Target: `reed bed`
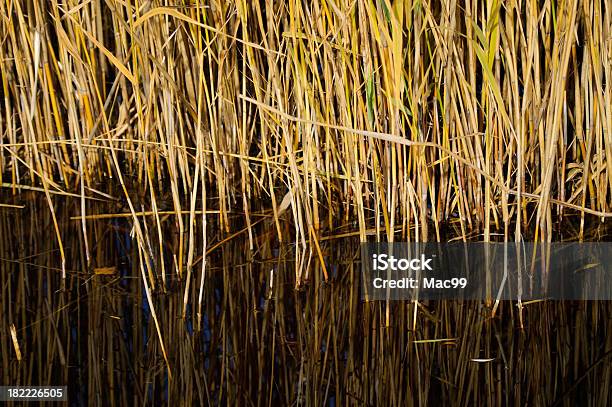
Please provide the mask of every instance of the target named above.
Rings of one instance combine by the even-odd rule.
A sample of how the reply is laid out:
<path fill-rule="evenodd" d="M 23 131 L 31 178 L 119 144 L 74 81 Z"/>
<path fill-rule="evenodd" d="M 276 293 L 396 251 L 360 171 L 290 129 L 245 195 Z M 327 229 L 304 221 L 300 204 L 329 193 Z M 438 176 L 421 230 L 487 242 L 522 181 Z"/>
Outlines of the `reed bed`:
<path fill-rule="evenodd" d="M 169 209 L 179 229 L 178 274 L 189 273 L 196 251 L 205 244 L 205 218 L 218 218 L 229 235 L 231 215 L 240 214 L 249 230 L 261 212 L 271 211 L 279 241 L 292 241 L 316 251 L 321 235 L 350 224 L 363 241 L 372 230 L 378 239 L 411 238 L 424 241 L 441 237 L 441 225 L 456 223 L 463 238 L 479 232 L 486 241 L 495 233 L 520 241 L 525 230 L 536 230 L 535 240 L 551 240 L 555 223 L 568 213 L 577 214 L 582 225 L 587 217 L 609 218 L 611 205 L 612 163 L 608 160 L 612 147 L 610 7 L 604 2 L 571 1 L 517 2 L 480 1 L 456 2 L 355 1 L 347 2 L 228 2 L 2 1 L 2 142 L 0 153 L 3 205 L 25 188 L 35 188 L 45 194 L 52 214 L 56 195 L 81 199 L 80 215 L 85 250 L 91 245 L 87 217 L 96 214 L 88 205 L 95 200 L 121 200 L 134 225 L 137 242 L 146 255 L 154 257 L 146 242 L 144 220 L 136 212 L 151 211 L 150 246 L 160 246 L 158 211 Z M 280 234 L 283 211 L 295 226 L 295 235 Z"/>
<path fill-rule="evenodd" d="M 610 379 L 597 383 L 595 377 L 610 377 L 610 321 L 608 304 L 503 304 L 494 316 L 486 304 L 454 303 L 362 304 L 355 292 L 356 262 L 330 262 L 338 250 L 351 253 L 351 243 L 370 240 L 554 240 L 571 228 L 571 240 L 606 239 L 612 201 L 612 7 L 606 2 L 568 1 L 315 1 L 1 0 L 0 5 L 0 213 L 2 381 L 78 377 L 88 396 L 103 404 L 108 387 L 115 391 L 114 404 L 156 402 L 150 397 L 247 404 L 319 404 L 332 398 L 339 404 L 425 404 L 435 398 L 455 404 L 571 403 L 586 396 L 591 405 L 607 405 Z M 264 292 L 272 273 L 281 277 L 270 293 Z"/>

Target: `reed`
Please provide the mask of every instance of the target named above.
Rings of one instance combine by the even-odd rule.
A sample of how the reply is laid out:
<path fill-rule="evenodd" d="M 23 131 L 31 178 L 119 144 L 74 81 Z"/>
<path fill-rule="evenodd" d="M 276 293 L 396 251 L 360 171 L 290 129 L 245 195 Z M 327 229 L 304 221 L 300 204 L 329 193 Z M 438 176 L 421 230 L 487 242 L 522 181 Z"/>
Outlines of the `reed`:
<path fill-rule="evenodd" d="M 0 188 L 2 323 L 2 378 L 28 377 L 42 361 L 29 360 L 30 367 L 9 367 L 9 330 L 16 330 L 17 340 L 40 346 L 40 338 L 50 338 L 48 363 L 89 360 L 88 394 L 103 394 L 103 383 L 118 387 L 125 378 L 139 385 L 137 394 L 122 393 L 116 403 L 149 398 L 148 380 L 160 387 L 167 377 L 173 398 L 189 387 L 192 400 L 321 403 L 333 393 L 338 402 L 362 404 L 424 404 L 434 388 L 444 388 L 447 401 L 495 403 L 494 396 L 550 404 L 587 368 L 593 366 L 577 384 L 597 372 L 609 374 L 609 339 L 601 350 L 589 339 L 610 329 L 602 319 L 608 305 L 502 305 L 492 322 L 477 304 L 406 304 L 390 307 L 361 303 L 334 282 L 356 278 L 352 266 L 329 268 L 330 248 L 340 240 L 525 240 L 552 241 L 560 229 L 572 228 L 572 239 L 585 240 L 612 216 L 612 7 L 608 3 L 582 0 L 502 2 L 498 0 L 435 1 L 387 0 L 326 1 L 108 0 L 0 0 Z M 258 309 L 258 287 L 270 278 L 267 262 L 285 245 L 293 247 L 282 278 L 286 287 L 270 296 L 263 310 Z M 558 329 L 584 347 L 565 360 L 562 335 L 544 342 L 512 330 L 515 323 L 524 328 Z M 401 378 L 385 373 L 380 382 L 394 390 L 392 401 L 373 388 L 383 365 L 401 369 L 418 362 L 425 366 Z M 538 383 L 553 383 L 543 377 L 524 380 L 534 367 L 566 369 L 542 396 L 533 394 Z M 132 327 L 141 325 L 155 344 L 145 347 L 137 334 L 129 347 L 115 336 Z M 185 328 L 186 320 L 197 332 L 213 331 L 212 348 L 200 349 Z M 196 370 L 197 350 L 221 352 L 208 362 L 207 372 L 223 372 L 218 378 Z M 467 358 L 494 348 L 506 365 L 480 364 Z M 149 369 L 121 358 L 133 347 L 144 349 Z M 523 353 L 542 343 L 559 357 L 539 352 L 540 361 L 525 362 Z M 488 400 L 481 399 L 479 374 L 508 390 L 487 387 Z M 404 359 L 384 360 L 384 347 L 407 351 Z M 75 312 L 88 331 L 71 340 Z M 576 332 L 555 323 L 568 316 L 577 325 Z M 178 375 L 192 379 L 183 389 L 173 381 Z M 237 351 L 249 353 L 249 365 L 239 363 Z M 134 298 L 144 299 L 147 311 L 142 316 Z M 217 286 L 223 286 L 223 302 L 215 303 Z M 335 352 L 318 357 L 322 344 Z M 265 351 L 280 352 L 281 364 Z M 525 384 L 512 393 L 513 379 Z M 130 259 L 129 266 L 116 264 L 118 258 Z M 452 320 L 462 321 L 456 331 L 449 325 Z M 104 338 L 100 349 L 92 332 Z M 276 384 L 267 388 L 262 373 Z M 86 298 L 86 306 L 74 305 L 78 298 Z M 15 348 L 25 357 L 34 350 Z M 450 338 L 448 342 L 427 342 L 436 338 Z M 365 343 L 353 344 L 354 335 Z"/>
<path fill-rule="evenodd" d="M 493 233 L 503 233 L 506 239 L 520 240 L 525 230 L 535 230 L 537 240 L 551 240 L 554 223 L 576 214 L 583 228 L 589 217 L 609 218 L 612 186 L 610 77 L 609 6 L 578 1 L 530 2 L 469 1 L 462 6 L 454 2 L 366 1 L 344 2 L 160 2 L 6 1 L 2 3 L 2 61 L 3 103 L 0 167 L 4 205 L 22 188 L 41 188 L 53 215 L 53 195 L 76 194 L 81 199 L 80 216 L 86 253 L 90 244 L 88 203 L 91 199 L 120 200 L 131 217 L 144 253 L 152 254 L 142 235 L 141 207 L 154 213 L 152 224 L 159 224 L 160 205 L 172 212 L 180 233 L 176 272 L 181 275 L 191 267 L 206 210 L 213 209 L 229 234 L 229 216 L 242 215 L 252 242 L 252 213 L 271 210 L 279 239 L 311 247 L 320 258 L 319 239 L 350 222 L 363 240 L 373 227 L 377 238 L 439 239 L 443 225 L 458 224 L 462 238 L 479 232 L 488 241 Z M 296 229 L 295 237 L 280 235 L 281 205 Z M 159 225 L 149 230 L 160 242 Z"/>

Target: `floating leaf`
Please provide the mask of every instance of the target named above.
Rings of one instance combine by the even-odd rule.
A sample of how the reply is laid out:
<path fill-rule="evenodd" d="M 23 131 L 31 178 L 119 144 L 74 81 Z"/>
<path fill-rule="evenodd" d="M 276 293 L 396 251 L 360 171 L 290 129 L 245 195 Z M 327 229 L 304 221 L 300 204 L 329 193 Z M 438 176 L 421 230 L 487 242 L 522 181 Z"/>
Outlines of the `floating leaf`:
<path fill-rule="evenodd" d="M 94 274 L 99 275 L 112 275 L 116 274 L 117 269 L 113 266 L 114 267 L 108 267 L 94 268 Z"/>

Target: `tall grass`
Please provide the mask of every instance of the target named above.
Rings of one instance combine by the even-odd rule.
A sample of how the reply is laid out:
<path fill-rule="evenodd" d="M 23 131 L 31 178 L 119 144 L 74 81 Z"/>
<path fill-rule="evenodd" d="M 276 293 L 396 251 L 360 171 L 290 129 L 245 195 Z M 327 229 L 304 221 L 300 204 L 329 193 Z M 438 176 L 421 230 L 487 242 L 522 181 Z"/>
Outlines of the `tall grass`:
<path fill-rule="evenodd" d="M 367 0 L 343 1 L 148 1 L 0 0 L 0 208 L 4 298 L 9 283 L 19 286 L 20 331 L 7 319 L 2 326 L 14 333 L 15 353 L 28 323 L 25 310 L 29 256 L 44 255 L 55 274 L 37 277 L 36 289 L 62 295 L 58 303 L 36 305 L 37 313 L 68 306 L 64 293 L 97 293 L 100 276 L 117 272 L 109 258 L 118 250 L 108 241 L 116 230 L 128 233 L 135 246 L 128 278 L 138 277 L 143 286 L 129 288 L 146 298 L 152 321 L 146 325 L 170 378 L 192 356 L 174 343 L 176 313 L 202 332 L 214 293 L 209 283 L 218 277 L 211 255 L 239 240 L 240 261 L 250 264 L 263 255 L 273 257 L 280 242 L 293 245 L 290 284 L 315 296 L 316 305 L 326 295 L 317 284 L 339 278 L 326 260 L 330 242 L 347 237 L 386 240 L 552 240 L 559 226 L 577 225 L 576 239 L 588 238 L 586 225 L 612 217 L 612 8 L 607 2 L 467 0 L 463 2 Z M 251 345 L 264 343 L 291 353 L 293 346 L 284 335 L 251 332 L 244 327 L 286 328 L 270 323 L 288 317 L 281 309 L 263 313 L 266 324 L 255 318 L 237 322 L 221 318 L 219 324 L 245 323 L 237 331 L 221 335 L 223 379 L 247 383 L 231 376 L 232 352 L 247 331 Z M 413 329 L 421 316 L 438 322 L 438 315 L 459 315 L 475 332 L 482 328 L 478 306 L 465 312 L 461 304 L 439 305 L 434 314 L 421 303 L 400 305 L 399 319 L 410 317 Z M 299 368 L 313 382 L 299 382 L 299 393 L 312 384 L 311 400 L 323 401 L 319 385 L 341 371 L 338 353 L 333 363 Z M 474 401 L 475 376 L 450 376 L 457 367 L 451 358 L 440 382 L 457 386 L 473 383 L 457 400 Z M 308 352 L 319 352 L 323 333 L 328 341 L 342 341 L 326 321 L 296 326 L 315 332 Z M 70 335 L 67 313 L 47 327 L 54 356 Z M 368 399 L 355 399 L 359 404 L 383 402 L 365 389 L 377 380 L 373 375 L 358 384 L 348 369 L 341 382 Z M 240 285 L 243 295 L 260 282 L 235 280 L 231 256 L 223 261 L 223 287 Z M 92 323 L 102 308 L 117 309 L 119 300 L 109 296 L 92 298 L 87 307 Z M 54 239 L 53 243 L 36 241 L 39 230 L 11 229 L 21 215 Z M 576 374 L 599 353 L 586 348 L 574 361 Z M 195 375 L 199 400 L 208 400 L 210 379 Z M 392 336 L 386 333 L 360 350 L 382 349 Z M 407 381 L 426 391 L 425 370 Z M 293 400 L 287 367 L 283 379 L 286 402 Z M 224 303 L 236 316 L 241 308 L 228 296 Z M 404 382 L 385 376 L 392 389 L 403 389 Z M 413 343 L 415 360 L 421 360 L 420 347 L 439 345 Z M 548 389 L 544 404 L 559 396 L 559 389 Z M 356 329 L 358 311 L 352 307 L 350 327 Z M 98 377 L 90 390 L 99 392 L 105 379 Z M 485 375 L 502 380 L 503 373 L 489 369 Z M 92 338 L 83 352 L 97 352 Z M 344 318 L 329 307 L 332 322 Z M 594 306 L 593 324 L 598 326 L 599 308 Z M 519 304 L 519 325 L 523 327 L 523 304 Z M 290 317 L 318 321 L 297 312 Z M 256 361 L 263 366 L 266 355 L 260 353 Z M 391 326 L 388 306 L 384 324 Z M 588 338 L 584 327 L 575 335 Z M 404 360 L 390 362 L 399 369 Z M 402 404 L 402 392 L 393 403 Z"/>
<path fill-rule="evenodd" d="M 88 230 L 91 200 L 120 200 L 132 220 L 136 241 L 148 259 L 164 240 L 159 226 L 162 207 L 169 211 L 179 230 L 175 273 L 191 275 L 195 256 L 205 238 L 205 218 L 217 217 L 229 235 L 231 215 L 242 216 L 253 249 L 253 223 L 261 212 L 271 211 L 278 239 L 307 247 L 321 260 L 320 238 L 339 230 L 356 232 L 360 238 L 440 240 L 443 225 L 455 225 L 464 240 L 479 234 L 486 241 L 499 232 L 507 239 L 521 240 L 525 230 L 535 230 L 536 240 L 551 240 L 553 224 L 569 215 L 578 215 L 583 229 L 586 217 L 610 217 L 612 174 L 612 127 L 610 22 L 612 13 L 606 2 L 569 1 L 521 2 L 478 1 L 458 2 L 363 1 L 337 2 L 227 2 L 11 1 L 2 1 L 2 99 L 0 163 L 3 205 L 11 205 L 10 196 L 32 187 L 46 196 L 64 259 L 53 199 L 57 194 L 79 199 L 83 245 L 89 259 L 91 234 Z M 288 218 L 295 227 L 295 235 L 282 235 L 280 224 Z M 145 237 L 143 210 L 151 221 Z"/>

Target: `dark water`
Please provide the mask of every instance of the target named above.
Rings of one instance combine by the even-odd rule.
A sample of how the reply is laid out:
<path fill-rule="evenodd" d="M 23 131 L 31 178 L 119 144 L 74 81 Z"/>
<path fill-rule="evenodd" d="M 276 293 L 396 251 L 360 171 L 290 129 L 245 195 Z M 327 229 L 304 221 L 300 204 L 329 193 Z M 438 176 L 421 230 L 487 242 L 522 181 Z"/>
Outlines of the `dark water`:
<path fill-rule="evenodd" d="M 211 216 L 205 276 L 202 272 L 202 241 L 197 246 L 188 290 L 186 266 L 178 271 L 176 223 L 171 215 L 163 220 L 162 250 L 152 218 L 147 224 L 150 247 L 155 256 L 147 261 L 131 236 L 130 218 L 88 220 L 89 265 L 85 256 L 81 222 L 69 218 L 78 212 L 71 203 L 57 206 L 66 259 L 66 277 L 63 281 L 61 258 L 50 215 L 43 205 L 28 205 L 23 209 L 0 209 L 0 378 L 3 385 L 68 385 L 70 405 L 384 405 L 611 405 L 610 384 L 612 369 L 612 306 L 607 302 L 540 302 L 528 303 L 502 302 L 493 316 L 491 305 L 476 301 L 363 302 L 359 294 L 359 245 L 356 238 L 322 239 L 321 249 L 326 261 L 327 282 L 315 250 L 289 242 L 279 243 L 274 223 L 264 220 L 253 227 L 253 245 L 238 222 L 231 233 L 215 230 L 215 219 Z M 595 227 L 589 239 L 607 240 L 607 230 Z M 17 357 L 9 327 L 14 326 L 22 360 Z M 577 228 L 569 221 L 561 233 L 572 239 Z M 148 302 L 142 272 L 153 294 Z M 103 268 L 115 270 L 111 275 L 95 274 Z M 286 236 L 296 236 L 291 227 L 286 225 Z"/>

